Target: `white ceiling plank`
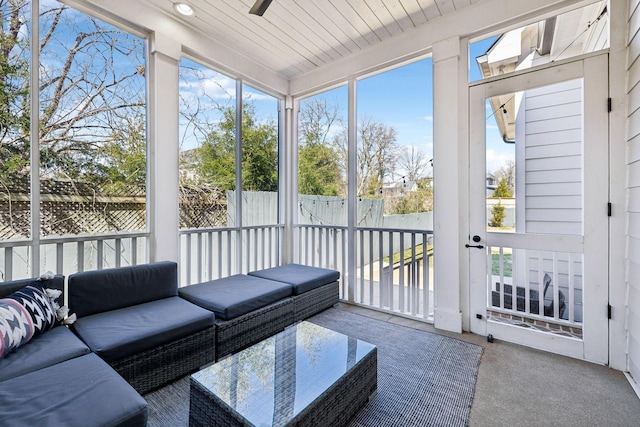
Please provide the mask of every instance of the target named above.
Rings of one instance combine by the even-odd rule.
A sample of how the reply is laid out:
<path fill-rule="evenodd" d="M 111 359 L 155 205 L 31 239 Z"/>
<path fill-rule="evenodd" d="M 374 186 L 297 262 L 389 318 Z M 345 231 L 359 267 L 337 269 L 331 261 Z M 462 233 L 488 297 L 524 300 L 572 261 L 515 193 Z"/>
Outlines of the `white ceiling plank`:
<path fill-rule="evenodd" d="M 358 12 L 354 10 L 350 3 L 344 0 L 329 0 L 330 4 L 338 11 L 345 21 L 349 23 L 353 29 L 358 33 L 360 38 L 370 45 L 375 44 L 381 40 Z"/>
<path fill-rule="evenodd" d="M 365 21 L 369 27 L 377 36 L 381 40 L 385 40 L 391 37 L 392 35 L 385 26 L 369 7 L 365 1 L 366 0 L 347 0 L 347 3 L 349 3 L 355 12 L 361 16 Z"/>
<path fill-rule="evenodd" d="M 321 26 L 306 12 L 305 8 L 296 3 L 279 3 L 273 2 L 263 17 L 256 17 L 270 23 L 274 26 L 282 28 L 289 28 L 291 36 L 299 39 L 310 38 L 317 45 L 321 48 L 323 54 L 327 55 L 332 60 L 336 60 L 349 53 L 346 48 L 339 46 L 339 41 L 325 28 Z"/>
<path fill-rule="evenodd" d="M 384 26 L 389 32 L 393 36 L 394 36 L 402 33 L 402 29 L 391 14 L 385 5 L 381 0 L 365 0 L 365 2 L 378 19 Z"/>
<path fill-rule="evenodd" d="M 361 46 L 354 40 L 359 34 L 348 21 L 344 20 L 340 12 L 333 7 L 320 7 L 316 2 L 308 2 L 304 7 L 310 18 L 332 35 L 336 41 L 346 49 L 346 53 L 343 52 L 343 55 L 357 51 L 366 46 L 367 44 Z"/>
<path fill-rule="evenodd" d="M 471 4 L 471 0 L 453 0 L 453 2 L 455 10 L 460 10 L 461 8 L 469 6 Z"/>
<path fill-rule="evenodd" d="M 424 24 L 427 22 L 427 18 L 423 11 L 421 6 L 418 0 L 399 0 L 406 13 L 411 17 L 411 19 L 415 26 L 419 26 Z"/>
<path fill-rule="evenodd" d="M 416 25 L 411 16 L 406 11 L 404 5 L 402 5 L 400 0 L 385 0 L 384 3 L 385 6 L 389 12 L 393 17 L 395 21 L 400 27 L 404 31 L 415 27 Z"/>
<path fill-rule="evenodd" d="M 444 15 L 455 11 L 455 8 L 452 0 L 436 0 L 436 3 L 439 9 L 441 14 Z"/>
<path fill-rule="evenodd" d="M 442 16 L 438 7 L 434 0 L 420 0 L 422 7 L 423 12 L 429 21 L 436 19 Z"/>

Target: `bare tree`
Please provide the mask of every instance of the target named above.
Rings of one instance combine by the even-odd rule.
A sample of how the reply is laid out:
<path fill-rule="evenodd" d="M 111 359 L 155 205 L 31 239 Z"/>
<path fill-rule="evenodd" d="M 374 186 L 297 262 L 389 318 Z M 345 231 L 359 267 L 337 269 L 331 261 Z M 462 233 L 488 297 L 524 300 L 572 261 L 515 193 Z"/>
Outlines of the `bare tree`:
<path fill-rule="evenodd" d="M 330 145 L 332 133 L 336 133 L 343 124 L 341 118 L 342 116 L 338 103 L 330 104 L 325 99 L 317 98 L 311 98 L 303 102 L 299 115 L 299 129 L 300 137 L 299 143 L 301 146 L 317 144 Z"/>
<path fill-rule="evenodd" d="M 397 164 L 398 168 L 404 175 L 407 180 L 413 181 L 417 181 L 418 179 L 427 177 L 431 166 L 430 160 L 425 152 L 421 148 L 414 146 L 405 146 L 398 149 Z"/>
<path fill-rule="evenodd" d="M 358 176 L 357 192 L 359 196 L 374 195 L 379 195 L 385 179 L 390 176 L 395 167 L 397 150 L 396 131 L 393 127 L 387 127 L 387 125 L 370 117 L 365 117 L 360 120 L 358 128 L 357 176 Z"/>
<path fill-rule="evenodd" d="M 127 33 L 86 15 L 79 18 L 79 13 L 56 1 L 40 8 L 39 26 L 46 29 L 39 40 L 39 76 L 40 110 L 38 139 L 41 149 L 41 176 L 62 176 L 87 180 L 100 179 L 101 167 L 110 160 L 100 156 L 105 145 L 116 143 L 118 135 L 126 134 L 131 128 L 130 117 L 144 117 L 145 103 L 145 73 L 144 40 Z M 15 139 L 8 138 L 9 132 L 3 132 L 1 143 L 4 151 L 15 146 L 14 156 L 22 156 L 24 163 L 28 163 L 29 150 L 24 148 L 28 144 L 29 114 L 29 79 L 28 38 L 30 23 L 28 1 L 24 0 L 0 1 L 3 20 L 9 19 L 10 25 L 3 25 L 1 63 L 7 64 L 2 77 L 5 82 L 11 82 L 14 90 L 8 92 L 2 84 L 2 107 L 12 106 L 12 112 L 25 117 L 20 124 L 14 124 L 13 135 L 20 135 L 22 147 L 17 147 Z M 12 169 L 18 176 L 26 173 L 27 168 Z M 144 126 L 141 140 L 144 144 Z"/>

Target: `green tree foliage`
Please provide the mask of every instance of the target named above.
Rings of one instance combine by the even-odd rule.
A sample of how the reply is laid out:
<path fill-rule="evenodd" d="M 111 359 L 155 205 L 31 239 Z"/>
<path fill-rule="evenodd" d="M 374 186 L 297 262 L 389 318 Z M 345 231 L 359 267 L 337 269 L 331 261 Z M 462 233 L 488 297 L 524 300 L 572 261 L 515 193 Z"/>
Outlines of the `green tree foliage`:
<path fill-rule="evenodd" d="M 492 226 L 498 227 L 502 227 L 504 220 L 506 216 L 505 212 L 505 208 L 500 202 L 492 207 L 491 216 L 490 222 Z M 507 181 L 504 177 L 499 181 L 498 185 L 492 194 L 492 197 L 497 198 L 511 198 L 511 193 L 508 188 Z"/>
<path fill-rule="evenodd" d="M 300 146 L 299 150 L 298 167 L 299 173 L 298 190 L 300 194 L 335 196 L 339 196 L 343 187 L 337 156 L 334 148 L 330 146 L 319 144 L 307 144 Z"/>
<path fill-rule="evenodd" d="M 512 196 L 507 185 L 507 182 L 505 178 L 503 178 L 499 181 L 498 185 L 492 194 L 492 197 L 497 198 L 511 198 Z"/>
<path fill-rule="evenodd" d="M 407 192 L 401 197 L 397 201 L 391 210 L 391 214 L 411 214 L 415 213 L 428 212 L 433 210 L 433 193 L 430 180 L 428 179 L 424 179 L 417 182 L 418 188 L 416 191 Z"/>
<path fill-rule="evenodd" d="M 495 227 L 502 227 L 504 220 L 506 216 L 505 211 L 505 207 L 499 203 L 493 206 L 491 214 L 490 224 Z"/>
<path fill-rule="evenodd" d="M 243 104 L 242 125 L 242 186 L 245 191 L 278 191 L 278 136 L 277 127 L 274 123 L 268 122 L 262 123 L 257 120 L 253 104 L 247 102 Z M 235 190 L 235 145 L 236 113 L 232 107 L 224 107 L 223 114 L 223 120 L 216 124 L 199 149 L 199 160 L 198 164 L 199 172 L 206 183 L 214 187 L 226 190 Z"/>
<path fill-rule="evenodd" d="M 99 155 L 102 160 L 100 169 L 108 188 L 116 190 L 125 190 L 132 186 L 144 187 L 146 183 L 146 139 L 144 121 L 144 117 L 134 118 L 125 121 L 126 125 L 121 129 L 114 129 L 113 139 L 99 149 Z"/>
<path fill-rule="evenodd" d="M 335 144 L 330 135 L 334 129 L 334 125 L 340 124 L 338 106 L 329 106 L 325 100 L 313 98 L 303 102 L 299 118 L 299 128 L 300 136 L 298 158 L 298 190 L 300 194 L 332 196 L 344 195 L 344 182 L 340 160 L 340 156 Z"/>

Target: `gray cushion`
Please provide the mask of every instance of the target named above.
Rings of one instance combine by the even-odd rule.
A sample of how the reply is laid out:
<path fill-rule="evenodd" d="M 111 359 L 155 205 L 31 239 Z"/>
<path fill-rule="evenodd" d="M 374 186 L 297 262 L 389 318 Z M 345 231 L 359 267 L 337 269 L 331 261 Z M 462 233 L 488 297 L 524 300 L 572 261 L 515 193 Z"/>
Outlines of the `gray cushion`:
<path fill-rule="evenodd" d="M 69 308 L 71 312 L 76 314 L 78 318 L 98 313 L 122 308 L 165 298 L 177 296 L 177 264 L 173 262 L 160 262 L 149 264 L 83 272 L 70 275 L 68 279 Z"/>
<path fill-rule="evenodd" d="M 291 286 L 283 283 L 245 275 L 241 274 L 180 288 L 179 293 L 181 297 L 198 305 L 214 312 L 217 318 L 229 320 L 266 306 L 287 297 L 291 296 L 292 292 Z"/>
<path fill-rule="evenodd" d="M 214 315 L 210 312 L 178 297 L 173 297 L 80 318 L 73 325 L 73 329 L 90 348 L 108 362 L 112 362 L 137 353 L 156 347 L 197 332 L 214 325 Z"/>
<path fill-rule="evenodd" d="M 64 326 L 58 326 L 38 336 L 12 353 L 0 359 L 0 381 L 2 381 L 73 358 L 86 354 L 90 352 L 89 348 L 72 332 Z"/>
<path fill-rule="evenodd" d="M 3 427 L 24 426 L 63 426 L 67 427 L 130 426 L 146 426 L 148 414 L 147 403 L 125 380 L 95 354 L 88 354 L 24 375 L 0 383 L 0 423 Z"/>
<path fill-rule="evenodd" d="M 30 278 L 28 279 L 23 279 L 4 282 L 0 282 L 0 298 L 7 296 L 24 287 L 33 283 L 38 278 Z M 51 279 L 39 281 L 39 284 L 44 288 L 48 288 L 57 289 L 63 291 L 64 289 L 64 276 L 60 275 L 57 275 Z M 59 305 L 63 306 L 63 298 L 58 297 L 58 301 Z"/>
<path fill-rule="evenodd" d="M 340 273 L 334 270 L 297 264 L 288 264 L 267 269 L 251 272 L 250 275 L 276 281 L 287 283 L 293 285 L 293 294 L 298 295 L 327 284 L 337 281 L 340 277 Z"/>

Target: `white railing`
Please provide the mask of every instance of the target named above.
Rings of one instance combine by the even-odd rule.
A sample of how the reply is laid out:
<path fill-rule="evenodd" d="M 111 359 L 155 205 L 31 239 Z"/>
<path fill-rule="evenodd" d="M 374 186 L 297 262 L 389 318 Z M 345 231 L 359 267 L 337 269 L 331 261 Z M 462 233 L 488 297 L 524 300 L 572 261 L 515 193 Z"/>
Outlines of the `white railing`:
<path fill-rule="evenodd" d="M 295 262 L 321 267 L 335 269 L 341 272 L 341 282 L 340 297 L 345 300 L 380 310 L 431 321 L 433 315 L 433 232 L 429 230 L 417 230 L 370 228 L 357 228 L 355 232 L 356 256 L 356 270 L 350 280 L 347 261 L 348 233 L 347 227 L 319 225 L 297 225 L 297 250 Z M 349 290 L 350 282 L 353 289 Z"/>
<path fill-rule="evenodd" d="M 428 320 L 433 317 L 433 304 L 432 231 L 372 228 L 357 228 L 355 236 L 357 251 L 356 269 L 350 282 L 347 259 L 349 239 L 346 227 L 318 225 L 297 225 L 295 229 L 294 262 L 314 266 L 338 270 L 341 274 L 340 298 L 344 300 L 397 314 Z M 186 285 L 280 265 L 283 225 L 270 225 L 238 228 L 218 228 L 181 230 L 181 284 Z M 348 283 L 353 283 L 351 293 L 348 288 Z"/>
<path fill-rule="evenodd" d="M 0 241 L 0 279 L 5 281 L 33 277 L 34 249 L 39 251 L 39 265 L 38 272 L 50 271 L 60 274 L 69 275 L 77 272 L 130 265 L 134 265 L 146 262 L 148 258 L 147 244 L 149 233 L 145 232 L 126 232 L 94 235 L 84 235 L 40 238 L 38 245 L 30 240 L 12 240 Z"/>
<path fill-rule="evenodd" d="M 573 252 L 524 249 L 500 246 L 487 246 L 487 288 L 488 310 L 514 316 L 579 327 L 582 323 L 583 315 L 582 287 L 583 267 L 583 254 Z"/>
<path fill-rule="evenodd" d="M 215 279 L 241 273 L 245 274 L 251 271 L 277 266 L 281 263 L 282 225 L 264 225 L 238 228 L 232 227 L 227 228 L 185 229 L 180 231 L 180 269 L 181 273 L 180 284 L 186 285 Z M 241 262 L 238 266 L 238 256 Z"/>

